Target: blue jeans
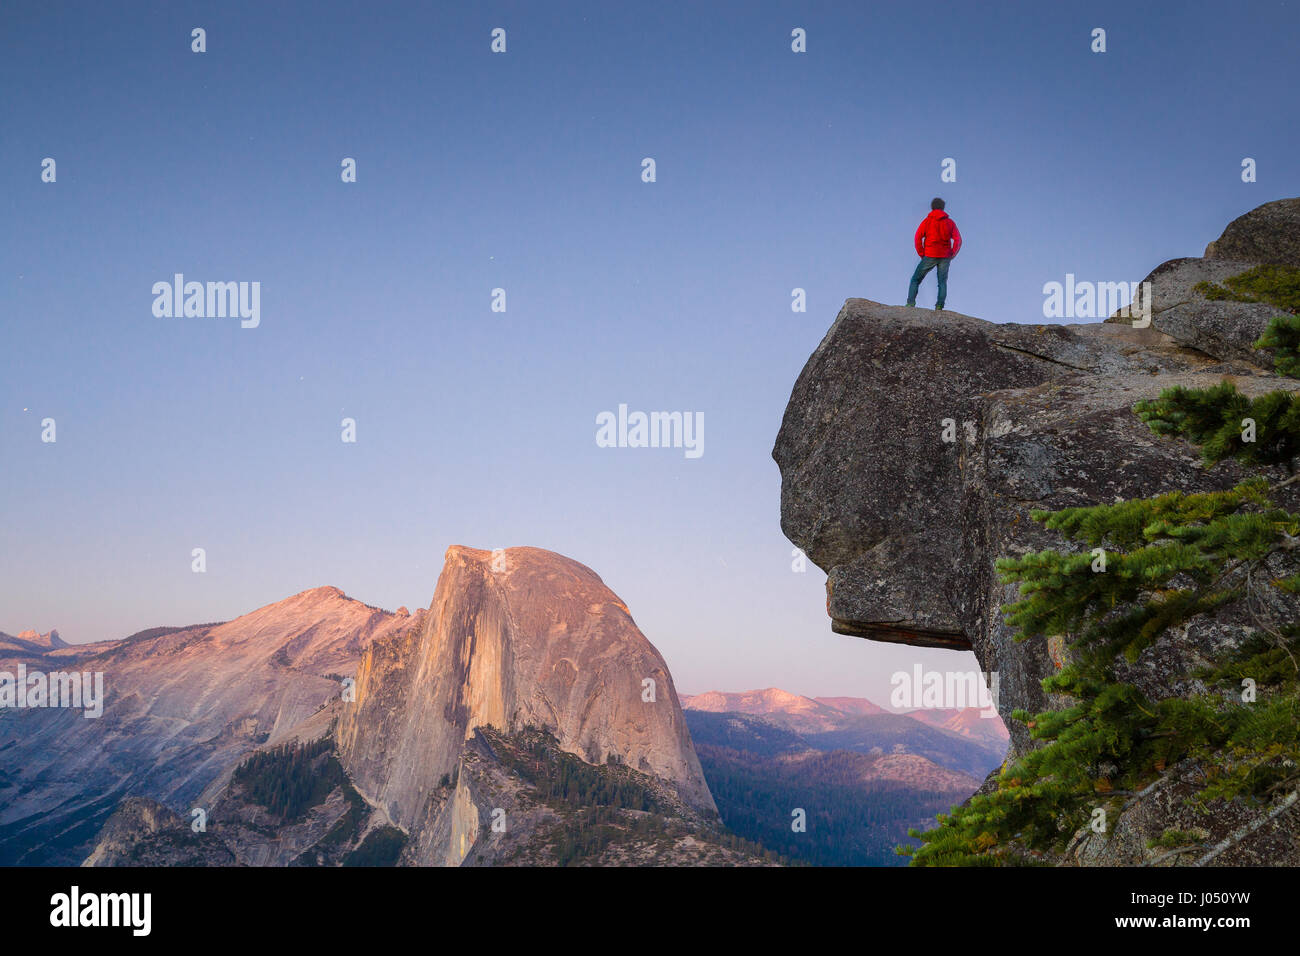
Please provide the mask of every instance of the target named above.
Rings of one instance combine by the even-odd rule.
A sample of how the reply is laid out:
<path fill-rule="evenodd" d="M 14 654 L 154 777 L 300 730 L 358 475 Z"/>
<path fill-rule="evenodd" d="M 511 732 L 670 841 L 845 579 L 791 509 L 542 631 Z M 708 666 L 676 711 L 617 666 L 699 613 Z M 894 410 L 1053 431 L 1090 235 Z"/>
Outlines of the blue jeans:
<path fill-rule="evenodd" d="M 938 293 L 935 308 L 942 309 L 946 300 L 947 279 L 951 258 L 922 257 L 912 276 L 909 288 L 907 304 L 914 307 L 921 280 L 933 269 L 937 268 Z"/>

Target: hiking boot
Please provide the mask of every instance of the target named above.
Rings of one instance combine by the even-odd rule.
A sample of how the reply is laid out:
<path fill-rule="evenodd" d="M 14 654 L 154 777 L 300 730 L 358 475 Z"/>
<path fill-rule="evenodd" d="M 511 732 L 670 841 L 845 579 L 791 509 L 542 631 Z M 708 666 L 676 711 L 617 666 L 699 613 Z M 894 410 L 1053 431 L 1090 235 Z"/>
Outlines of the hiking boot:
<path fill-rule="evenodd" d="M 942 304 L 936 304 L 934 307 L 934 311 L 944 311 L 944 308 Z"/>

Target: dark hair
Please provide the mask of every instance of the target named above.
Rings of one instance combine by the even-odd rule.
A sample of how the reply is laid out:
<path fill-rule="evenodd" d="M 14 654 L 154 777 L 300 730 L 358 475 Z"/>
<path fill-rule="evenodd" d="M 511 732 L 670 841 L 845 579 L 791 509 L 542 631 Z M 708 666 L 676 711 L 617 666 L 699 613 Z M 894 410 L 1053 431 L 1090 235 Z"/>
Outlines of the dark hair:
<path fill-rule="evenodd" d="M 936 197 L 931 201 L 931 210 L 943 210 L 945 206 L 944 200 Z"/>

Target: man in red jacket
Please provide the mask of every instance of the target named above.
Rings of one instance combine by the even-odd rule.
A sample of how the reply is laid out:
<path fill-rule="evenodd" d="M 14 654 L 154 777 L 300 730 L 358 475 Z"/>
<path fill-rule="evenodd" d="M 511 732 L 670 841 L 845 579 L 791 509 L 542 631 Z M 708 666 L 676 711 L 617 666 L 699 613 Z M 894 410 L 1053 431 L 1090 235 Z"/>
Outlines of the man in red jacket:
<path fill-rule="evenodd" d="M 929 272 L 937 267 L 938 290 L 935 311 L 942 310 L 946 301 L 947 279 L 950 262 L 958 253 L 962 244 L 961 236 L 955 224 L 944 211 L 945 202 L 940 198 L 934 198 L 931 204 L 931 212 L 920 224 L 914 236 L 915 251 L 921 258 L 911 279 L 907 302 L 907 306 L 915 306 L 920 283 Z"/>

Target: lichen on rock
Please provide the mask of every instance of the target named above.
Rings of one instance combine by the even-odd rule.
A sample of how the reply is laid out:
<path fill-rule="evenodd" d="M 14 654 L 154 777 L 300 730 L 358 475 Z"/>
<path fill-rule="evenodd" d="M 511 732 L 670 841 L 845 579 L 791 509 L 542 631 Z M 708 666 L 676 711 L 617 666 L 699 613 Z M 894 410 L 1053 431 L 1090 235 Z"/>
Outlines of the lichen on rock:
<path fill-rule="evenodd" d="M 1129 320 L 1077 325 L 996 324 L 952 312 L 939 314 L 849 298 L 795 383 L 772 454 L 781 471 L 781 528 L 827 575 L 827 610 L 834 631 L 870 639 L 973 650 L 983 671 L 999 674 L 1000 713 L 1050 709 L 1041 682 L 1059 669 L 1045 642 L 1016 642 L 1002 610 L 1017 599 L 1016 587 L 1001 582 L 994 562 L 1062 544 L 1030 514 L 1146 497 L 1170 490 L 1191 492 L 1230 489 L 1251 473 L 1231 460 L 1207 470 L 1192 445 L 1154 435 L 1133 412 L 1134 404 L 1174 386 L 1209 387 L 1228 379 L 1246 396 L 1300 389 L 1300 382 L 1273 375 L 1271 357 L 1250 347 L 1277 310 L 1254 303 L 1208 300 L 1194 289 L 1198 282 L 1224 280 L 1262 262 L 1298 263 L 1300 198 L 1268 204 L 1234 221 L 1203 259 L 1173 259 L 1149 275 L 1152 327 L 1138 328 Z M 1226 614 L 1199 621 L 1141 656 L 1125 677 L 1155 699 L 1187 692 L 1179 677 L 1218 648 L 1240 643 L 1252 628 L 1241 616 Z M 1086 863 L 1138 863 L 1137 838 L 1103 851 L 1091 848 Z M 1013 756 L 1035 746 L 1023 724 L 1009 720 Z M 1280 500 L 1294 511 L 1297 499 L 1294 485 Z"/>

